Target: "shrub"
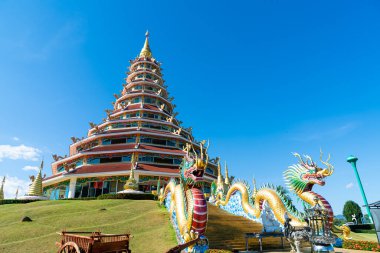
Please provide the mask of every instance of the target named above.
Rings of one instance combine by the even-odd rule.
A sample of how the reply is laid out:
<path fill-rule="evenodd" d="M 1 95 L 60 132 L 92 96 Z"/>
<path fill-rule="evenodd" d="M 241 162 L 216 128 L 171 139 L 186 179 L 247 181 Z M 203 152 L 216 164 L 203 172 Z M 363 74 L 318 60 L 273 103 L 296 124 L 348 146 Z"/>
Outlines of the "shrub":
<path fill-rule="evenodd" d="M 0 200 L 0 205 L 9 204 L 22 204 L 38 201 L 40 200 L 34 199 L 3 199 L 5 200 Z"/>
<path fill-rule="evenodd" d="M 365 241 L 349 240 L 345 240 L 343 243 L 343 248 L 347 249 L 360 250 L 364 250 L 371 251 L 380 252 L 380 244 L 376 243 L 378 242 Z"/>
<path fill-rule="evenodd" d="M 98 199 L 124 199 L 141 200 L 154 200 L 154 195 L 150 193 L 133 194 L 129 193 L 120 193 L 116 194 L 105 194 L 98 196 L 97 200 Z"/>

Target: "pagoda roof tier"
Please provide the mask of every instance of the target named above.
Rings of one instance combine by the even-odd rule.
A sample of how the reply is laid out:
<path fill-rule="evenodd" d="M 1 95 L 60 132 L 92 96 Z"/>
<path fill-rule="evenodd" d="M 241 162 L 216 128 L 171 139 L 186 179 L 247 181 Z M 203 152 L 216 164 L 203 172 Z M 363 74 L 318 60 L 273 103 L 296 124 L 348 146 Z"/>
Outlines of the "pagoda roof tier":
<path fill-rule="evenodd" d="M 172 138 L 179 138 L 185 141 L 189 142 L 190 140 L 186 138 L 181 135 L 175 134 L 173 132 L 161 130 L 155 130 L 150 128 L 140 127 L 140 129 L 137 128 L 139 127 L 130 127 L 128 128 L 120 128 L 110 129 L 106 132 L 94 135 L 92 135 L 88 138 L 95 136 L 108 136 L 108 134 L 117 134 L 124 133 L 133 135 L 138 134 L 151 134 L 152 136 L 156 136 Z M 84 139 L 79 142 L 75 143 L 76 144 L 81 142 L 83 143 L 88 139 Z"/>
<path fill-rule="evenodd" d="M 148 92 L 144 92 L 138 91 L 140 92 L 128 93 L 127 93 L 118 98 L 115 103 L 115 107 L 116 109 L 119 104 L 119 103 L 128 98 L 131 98 L 141 96 L 148 96 L 156 98 L 158 98 L 169 105 L 173 110 L 173 106 L 172 103 L 165 98 L 159 95 L 152 93 Z"/>
<path fill-rule="evenodd" d="M 156 77 L 160 79 L 162 80 L 160 81 L 163 81 L 162 76 L 162 74 L 157 73 L 149 69 L 139 69 L 135 70 L 129 74 L 129 75 L 126 79 L 126 80 L 128 83 L 133 82 L 132 78 L 139 74 L 143 73 L 147 73 L 152 74 Z M 153 79 L 145 79 L 148 80 L 152 80 L 153 82 Z"/>
<path fill-rule="evenodd" d="M 67 173 L 68 174 L 79 174 L 96 173 L 100 172 L 119 171 L 129 171 L 131 167 L 131 164 L 129 163 L 113 163 L 111 164 L 105 164 L 89 165 L 85 165 L 72 170 Z"/>
<path fill-rule="evenodd" d="M 161 68 L 161 63 L 157 62 L 155 59 L 149 58 L 138 58 L 134 60 L 132 60 L 132 62 L 129 68 L 130 70 L 134 68 L 137 64 L 144 63 L 154 64 L 157 68 Z"/>
<path fill-rule="evenodd" d="M 199 148 L 199 143 L 194 141 L 189 140 L 179 135 L 178 135 L 171 133 L 166 134 L 156 133 L 152 130 L 148 131 L 150 132 L 143 130 L 139 130 L 127 132 L 125 131 L 110 133 L 106 133 L 95 135 L 93 135 L 87 138 L 70 145 L 70 150 L 74 149 L 78 146 L 85 143 L 93 141 L 101 137 L 109 138 L 114 137 L 119 137 L 128 135 L 133 136 L 138 134 L 141 135 L 145 135 L 155 137 L 164 137 L 174 139 L 181 140 L 185 142 L 190 143 L 196 147 Z M 58 161 L 52 163 L 54 164 L 58 162 L 66 160 L 71 157 L 75 156 L 80 153 L 76 154 Z M 136 145 L 136 142 L 131 144 Z"/>
<path fill-rule="evenodd" d="M 108 164 L 86 165 L 82 166 L 72 170 L 66 173 L 61 173 L 48 178 L 44 178 L 43 181 L 47 181 L 61 176 L 66 177 L 72 175 L 77 175 L 90 174 L 89 177 L 92 174 L 105 173 L 111 172 L 114 173 L 122 173 L 128 175 L 130 171 L 131 167 L 131 163 L 125 163 L 121 164 Z M 159 173 L 170 174 L 174 176 L 179 176 L 179 168 L 178 166 L 154 165 L 155 164 L 138 163 L 135 171 L 142 171 L 142 173 L 146 172 Z M 216 178 L 216 176 L 208 173 L 205 173 L 206 176 L 210 178 Z"/>
<path fill-rule="evenodd" d="M 98 128 L 105 127 L 108 125 L 113 124 L 120 123 L 139 122 L 144 122 L 153 123 L 159 125 L 164 125 L 173 127 L 177 129 L 181 128 L 181 127 L 169 121 L 165 120 L 155 120 L 147 118 L 139 117 L 135 117 L 133 118 L 123 119 L 109 120 L 105 122 L 98 126 Z M 180 130 L 184 132 L 190 134 L 189 132 L 184 129 Z M 127 127 L 130 128 L 137 128 L 137 126 L 132 126 L 134 127 Z M 107 131 L 111 130 L 113 129 L 109 129 Z M 143 128 L 145 127 L 140 127 Z"/>
<path fill-rule="evenodd" d="M 181 155 L 185 154 L 185 152 L 179 149 L 175 149 L 153 146 L 133 143 L 131 144 L 120 144 L 106 145 L 98 146 L 88 150 L 82 152 L 83 154 L 87 154 L 89 153 L 94 154 L 95 152 L 114 151 L 118 151 L 120 150 L 124 152 L 128 152 L 129 151 L 134 152 L 157 151 L 161 151 L 158 153 L 165 153 L 173 155 L 177 154 L 181 154 Z M 138 148 L 135 147 L 138 145 Z"/>
<path fill-rule="evenodd" d="M 172 166 L 172 168 L 165 166 L 160 166 L 149 164 L 138 164 L 137 166 L 137 170 L 151 171 L 156 172 L 173 173 L 179 173 L 179 169 L 177 165 L 174 169 Z"/>
<path fill-rule="evenodd" d="M 133 86 L 142 85 L 150 85 L 154 86 L 158 88 L 162 88 L 162 89 L 166 90 L 166 86 L 162 85 L 157 82 L 145 80 L 134 80 L 136 81 L 129 82 L 125 84 L 124 83 L 124 88 L 129 89 L 135 87 Z"/>

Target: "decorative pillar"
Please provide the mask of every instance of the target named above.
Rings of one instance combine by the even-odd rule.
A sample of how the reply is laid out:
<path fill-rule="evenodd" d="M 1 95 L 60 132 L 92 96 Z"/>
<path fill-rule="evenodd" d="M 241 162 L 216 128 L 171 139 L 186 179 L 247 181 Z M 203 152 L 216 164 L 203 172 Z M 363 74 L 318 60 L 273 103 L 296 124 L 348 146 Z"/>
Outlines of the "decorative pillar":
<path fill-rule="evenodd" d="M 75 189 L 77 180 L 76 176 L 75 178 L 71 178 L 70 181 L 69 187 L 68 198 L 75 198 Z"/>
<path fill-rule="evenodd" d="M 368 215 L 370 219 L 370 222 L 373 223 L 373 219 L 370 211 L 365 193 L 361 181 L 356 165 L 358 158 L 355 157 L 351 155 L 347 158 L 347 162 L 351 164 L 354 170 L 356 178 L 358 182 L 358 183 L 361 193 L 366 209 Z"/>

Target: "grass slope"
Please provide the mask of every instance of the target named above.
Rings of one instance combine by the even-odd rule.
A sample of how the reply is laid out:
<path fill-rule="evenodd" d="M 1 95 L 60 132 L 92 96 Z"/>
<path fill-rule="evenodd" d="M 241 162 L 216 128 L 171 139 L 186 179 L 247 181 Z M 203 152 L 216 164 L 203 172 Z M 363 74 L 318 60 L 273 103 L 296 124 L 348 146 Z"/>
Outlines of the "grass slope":
<path fill-rule="evenodd" d="M 95 231 L 99 229 L 105 233 L 124 233 L 128 232 L 132 234 L 131 245 L 132 252 L 164 252 L 177 244 L 174 231 L 170 223 L 168 214 L 165 209 L 158 207 L 157 202 L 148 200 L 93 200 L 89 201 L 69 200 L 63 201 L 42 201 L 25 204 L 18 204 L 0 205 L 0 252 L 14 253 L 19 252 L 37 252 L 41 253 L 58 251 L 54 243 L 60 239 L 56 232 L 66 229 L 68 231 Z M 32 218 L 33 222 L 19 222 L 23 216 L 28 216 Z M 106 211 L 100 211 L 101 208 L 106 208 Z"/>

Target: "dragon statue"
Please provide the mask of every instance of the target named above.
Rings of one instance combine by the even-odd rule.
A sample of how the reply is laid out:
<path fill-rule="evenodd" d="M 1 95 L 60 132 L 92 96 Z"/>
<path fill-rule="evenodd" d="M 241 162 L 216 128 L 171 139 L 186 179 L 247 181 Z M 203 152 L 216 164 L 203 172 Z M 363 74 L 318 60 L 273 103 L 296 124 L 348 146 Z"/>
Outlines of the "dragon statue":
<path fill-rule="evenodd" d="M 243 182 L 236 182 L 223 194 L 217 192 L 215 197 L 217 206 L 223 205 L 227 205 L 231 197 L 240 191 L 241 197 L 241 205 L 245 213 L 258 219 L 261 215 L 264 204 L 269 205 L 273 212 L 275 217 L 281 224 L 285 224 L 285 217 L 289 218 L 291 226 L 307 226 L 304 213 L 300 212 L 294 207 L 286 189 L 280 186 L 276 187 L 272 185 L 267 184 L 257 190 L 254 182 L 254 189 L 252 193 L 247 183 Z M 328 226 L 334 232 L 343 234 L 344 239 L 349 239 L 350 230 L 347 226 L 335 227 L 333 224 L 333 211 L 328 201 L 320 195 L 312 191 L 314 185 L 325 186 L 325 178 L 332 175 L 333 171 L 333 166 L 329 163 L 330 155 L 326 161 L 322 161 L 322 150 L 320 154 L 320 160 L 327 168 L 321 168 L 314 162 L 310 156 L 306 155 L 303 158 L 297 153 L 292 154 L 299 159 L 299 163 L 291 166 L 284 172 L 284 179 L 289 190 L 293 191 L 300 200 L 305 208 L 309 208 L 315 205 L 315 199 L 318 199 L 318 204 L 327 211 L 329 219 Z"/>
<path fill-rule="evenodd" d="M 173 178 L 165 188 L 166 189 L 161 189 L 159 198 L 161 205 L 166 201 L 170 201 L 170 213 L 175 212 L 176 221 L 180 234 L 185 243 L 191 241 L 204 234 L 206 229 L 207 221 L 207 203 L 202 190 L 203 182 L 203 177 L 208 161 L 207 148 L 204 147 L 205 141 L 200 143 L 200 154 L 199 156 L 192 145 L 188 144 L 184 150 L 186 154 L 180 166 L 180 171 L 179 184 L 177 184 Z M 191 251 L 193 247 L 189 247 L 189 251 Z"/>

